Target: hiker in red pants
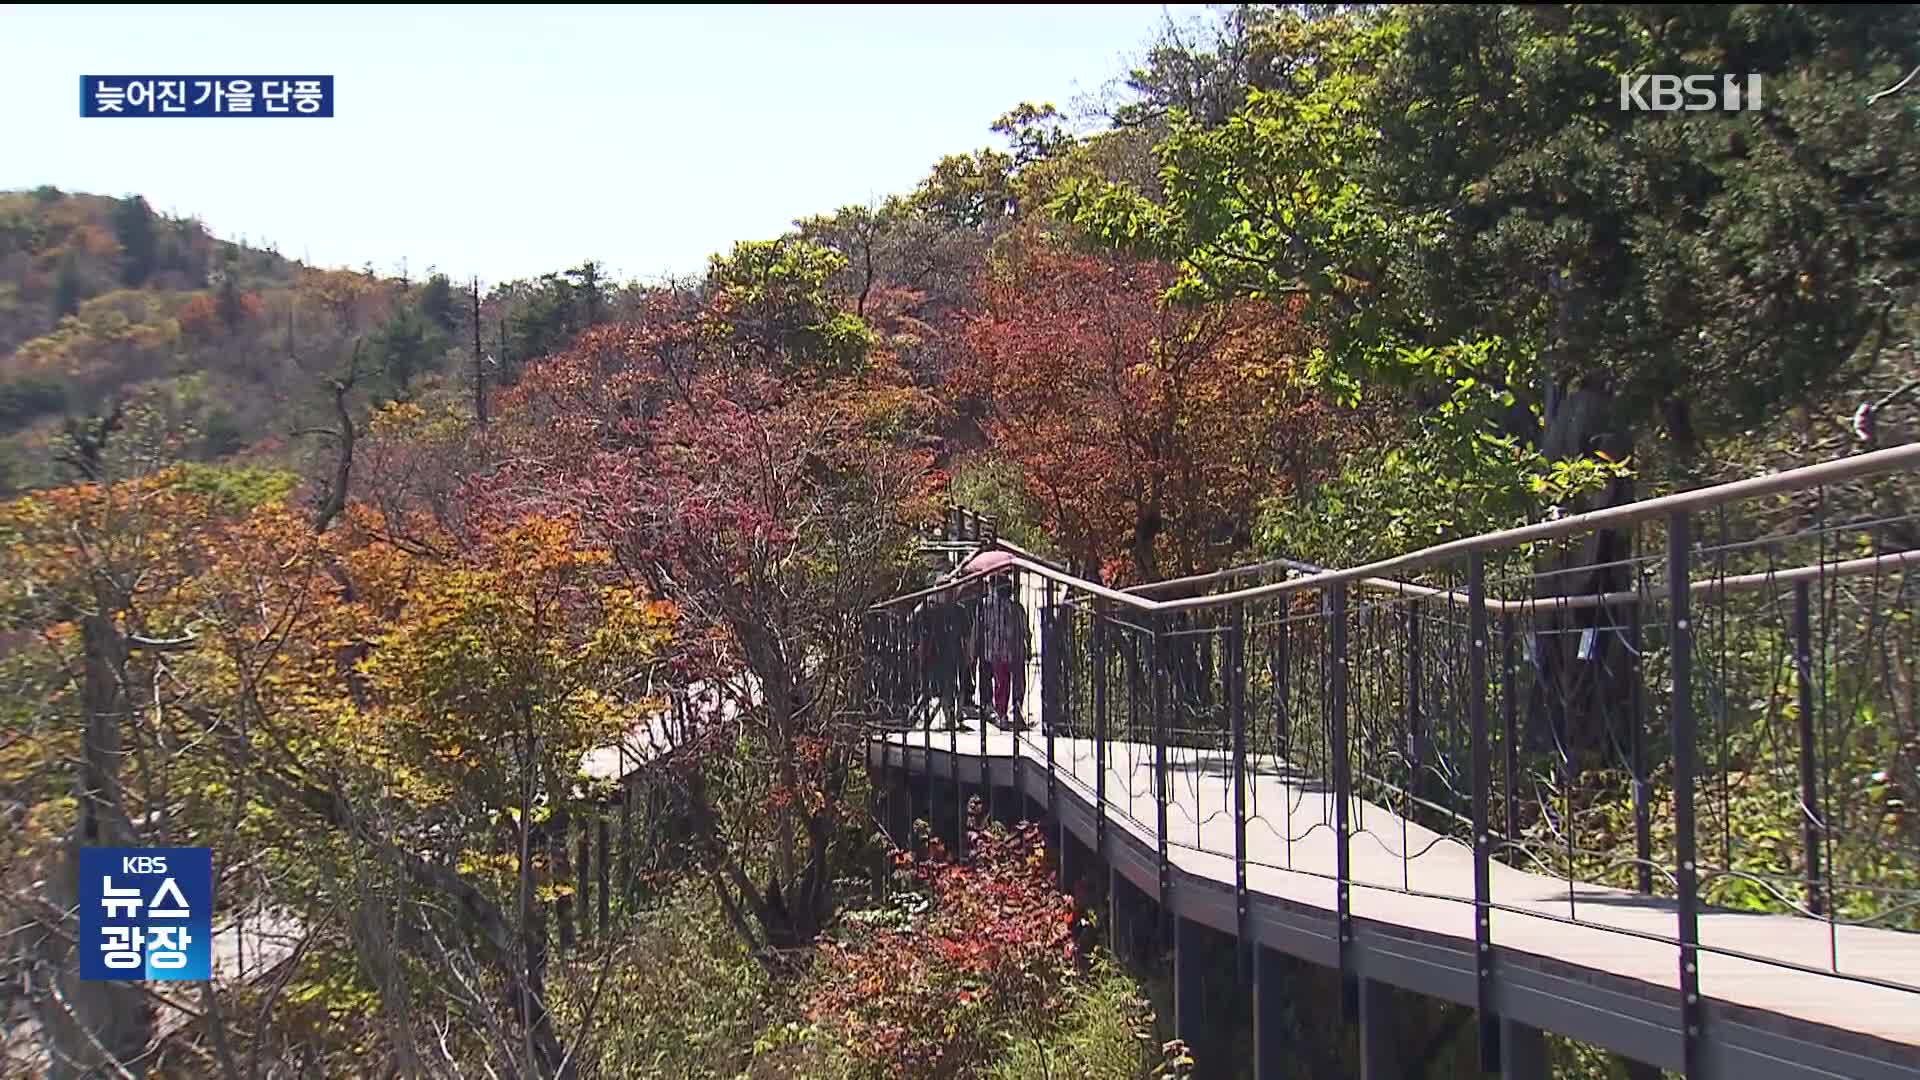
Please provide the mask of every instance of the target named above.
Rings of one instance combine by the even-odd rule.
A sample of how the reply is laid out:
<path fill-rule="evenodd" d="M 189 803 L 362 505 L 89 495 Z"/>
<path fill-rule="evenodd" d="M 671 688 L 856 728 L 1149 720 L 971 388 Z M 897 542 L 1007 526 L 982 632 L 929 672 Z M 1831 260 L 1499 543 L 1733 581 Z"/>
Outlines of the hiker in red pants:
<path fill-rule="evenodd" d="M 1026 663 L 1028 651 L 1028 619 L 1024 608 L 1013 596 L 1012 581 L 1005 576 L 994 579 L 992 592 L 982 604 L 976 639 L 979 644 L 979 654 L 986 660 L 991 671 L 994 713 L 998 724 L 1006 727 L 1011 695 L 1016 679 Z"/>

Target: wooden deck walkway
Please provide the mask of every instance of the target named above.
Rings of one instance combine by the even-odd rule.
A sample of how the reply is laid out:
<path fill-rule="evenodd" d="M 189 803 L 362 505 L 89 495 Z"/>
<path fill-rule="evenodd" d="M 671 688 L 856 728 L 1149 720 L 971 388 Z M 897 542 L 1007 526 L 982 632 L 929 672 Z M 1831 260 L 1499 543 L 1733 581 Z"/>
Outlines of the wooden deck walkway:
<path fill-rule="evenodd" d="M 1703 910 L 1699 920 L 1701 984 L 1715 1076 L 1920 1076 L 1920 933 L 1839 925 L 1805 917 Z M 1641 1003 L 1639 1039 L 1634 1024 L 1538 1024 L 1671 1069 L 1680 1066 L 1677 1004 L 1679 980 L 1674 901 L 1494 864 L 1490 931 L 1499 968 L 1527 967 Z M 1470 845 L 1404 820 L 1387 807 L 1357 800 L 1350 809 L 1352 917 L 1390 935 L 1439 943 L 1469 966 L 1474 945 L 1473 856 Z M 1329 933 L 1337 906 L 1335 817 L 1332 791 L 1270 767 L 1248 772 L 1247 888 L 1266 908 L 1312 917 Z M 1231 916 L 1235 849 L 1231 758 L 1219 752 L 1169 749 L 1168 860 L 1187 883 L 1225 887 Z M 989 725 L 983 750 L 980 730 L 891 733 L 875 741 L 874 760 L 943 782 L 956 767 L 963 782 L 1015 785 L 1043 799 L 1047 773 L 1047 740 L 1033 729 L 1016 736 Z M 1140 881 L 1140 853 L 1157 863 L 1154 749 L 1149 744 L 1109 743 L 1105 786 L 1109 845 L 1130 837 L 1138 884 L 1155 896 L 1158 878 Z M 1056 738 L 1052 768 L 1063 804 L 1059 812 L 1089 846 L 1098 770 L 1093 741 Z M 1326 964 L 1338 946 L 1261 933 L 1264 943 Z M 1472 969 L 1413 989 L 1461 999 L 1472 1001 Z M 1635 1011 L 1629 1002 L 1607 1006 L 1616 1013 Z M 1117 869 L 1124 855 L 1102 852 Z"/>

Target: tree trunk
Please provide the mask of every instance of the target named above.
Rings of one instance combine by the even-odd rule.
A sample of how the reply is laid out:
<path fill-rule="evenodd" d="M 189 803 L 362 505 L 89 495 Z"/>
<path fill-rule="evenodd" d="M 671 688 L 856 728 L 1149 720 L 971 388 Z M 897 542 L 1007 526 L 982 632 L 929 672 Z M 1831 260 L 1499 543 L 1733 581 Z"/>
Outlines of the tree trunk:
<path fill-rule="evenodd" d="M 1132 554 L 1139 580 L 1143 583 L 1152 582 L 1158 579 L 1158 568 L 1155 544 L 1162 526 L 1162 517 L 1157 509 L 1145 508 L 1138 514 L 1132 540 Z"/>
<path fill-rule="evenodd" d="M 563 805 L 556 805 L 549 823 L 551 830 L 548 840 L 555 887 L 563 889 L 574 884 L 571 857 L 569 850 L 570 818 Z M 556 898 L 555 905 L 558 920 L 559 944 L 563 953 L 573 951 L 576 941 L 573 896 L 562 893 Z"/>
<path fill-rule="evenodd" d="M 1557 749 L 1576 762 L 1589 757 L 1605 760 L 1609 746 L 1625 746 L 1631 679 L 1636 676 L 1619 627 L 1638 614 L 1630 608 L 1589 607 L 1562 612 L 1553 603 L 1554 598 L 1633 590 L 1636 581 L 1626 561 L 1632 557 L 1633 530 L 1602 530 L 1556 543 L 1536 561 L 1534 597 L 1541 601 L 1533 620 L 1531 654 L 1534 670 L 1526 728 L 1529 749 Z M 1633 450 L 1632 434 L 1621 427 L 1618 401 L 1608 390 L 1563 379 L 1545 388 L 1545 421 L 1538 445 L 1548 460 L 1574 459 L 1602 451 L 1616 460 L 1625 460 Z M 1635 497 L 1631 480 L 1619 480 L 1562 508 L 1569 515 L 1625 504 Z"/>
<path fill-rule="evenodd" d="M 140 1078 L 148 1072 L 146 1054 L 153 1024 L 150 1004 L 134 982 L 81 981 L 78 949 L 98 947 L 98 942 L 78 941 L 77 946 L 49 929 L 43 930 L 36 944 L 37 960 L 28 973 L 30 998 L 50 1052 L 49 1080 L 127 1074 Z M 79 852 L 82 847 L 133 846 L 136 839 L 125 809 L 119 781 L 120 723 L 128 709 L 122 683 L 127 645 L 109 615 L 95 613 L 82 619 L 84 660 L 83 707 L 83 753 L 76 791 L 78 817 L 75 830 L 49 879 L 47 899 L 59 911 L 77 910 L 80 896 Z"/>
<path fill-rule="evenodd" d="M 393 1053 L 393 1071 L 404 1080 L 415 1080 L 423 1074 L 405 974 L 397 959 L 398 947 L 386 901 L 369 889 L 363 889 L 356 899 L 348 927 L 363 974 L 377 991 L 387 1029 L 386 1040 Z"/>

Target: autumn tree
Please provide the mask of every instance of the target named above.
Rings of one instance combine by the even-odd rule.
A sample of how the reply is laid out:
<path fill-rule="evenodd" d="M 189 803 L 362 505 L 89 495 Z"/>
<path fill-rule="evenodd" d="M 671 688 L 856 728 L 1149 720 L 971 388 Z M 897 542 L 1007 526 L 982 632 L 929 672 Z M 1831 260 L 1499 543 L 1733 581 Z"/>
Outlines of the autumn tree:
<path fill-rule="evenodd" d="M 154 1026 L 179 1023 L 136 992 L 73 979 L 73 845 L 186 843 L 213 846 L 227 912 L 259 906 L 305 930 L 309 940 L 358 960 L 344 975 L 376 1004 L 360 1048 L 411 1075 L 451 1075 L 483 1059 L 501 1075 L 563 1077 L 577 1037 L 552 1020 L 544 910 L 556 887 L 551 840 L 589 784 L 579 771 L 586 751 L 615 741 L 651 710 L 649 678 L 673 615 L 620 581 L 606 552 L 565 519 L 520 516 L 415 552 L 385 538 L 432 533 L 431 521 L 400 529 L 356 502 L 326 531 L 283 500 L 286 489 L 213 484 L 178 468 L 138 479 L 57 489 L 0 506 L 1 633 L 15 653 L 3 666 L 31 695 L 0 713 L 0 787 L 26 807 L 33 827 L 18 834 L 0 869 L 32 958 L 28 993 L 57 1062 L 145 1071 Z M 199 1030 L 259 1066 L 274 1047 L 244 1034 L 257 1020 L 201 1018 Z M 338 971 L 320 974 L 314 993 L 341 993 Z"/>
<path fill-rule="evenodd" d="M 926 511 L 927 461 L 911 449 L 918 396 L 883 376 L 897 368 L 870 353 L 874 336 L 826 287 L 841 261 L 831 250 L 793 240 L 740 246 L 714 263 L 703 304 L 661 296 L 639 323 L 590 330 L 568 353 L 537 365 L 506 400 L 499 429 L 514 458 L 487 486 L 499 503 L 576 516 L 638 589 L 673 603 L 678 613 L 676 656 L 681 701 L 654 776 L 682 809 L 696 833 L 699 862 L 735 929 L 769 966 L 813 939 L 833 907 L 831 884 L 860 812 L 848 796 L 864 741 L 857 701 L 859 611 L 901 586 L 913 526 Z"/>
<path fill-rule="evenodd" d="M 122 280 L 128 287 L 139 287 L 155 269 L 158 244 L 154 216 L 144 198 L 136 195 L 119 201 L 116 205 L 111 219 L 114 231 L 123 253 Z"/>
<path fill-rule="evenodd" d="M 1261 32 L 1273 17 L 1273 7 L 1262 4 L 1232 4 L 1209 18 L 1180 23 L 1169 15 L 1141 64 L 1125 76 L 1125 93 L 1112 109 L 1115 127 L 1146 127 L 1162 132 L 1177 114 L 1211 128 L 1222 124 L 1245 102 L 1248 90 L 1271 87 L 1265 73 L 1270 53 L 1264 47 Z"/>
<path fill-rule="evenodd" d="M 828 280 L 846 266 L 845 258 L 831 249 L 801 239 L 785 238 L 771 241 L 749 241 L 736 244 L 730 254 L 713 258 L 706 285 L 715 293 L 710 322 L 724 339 L 733 364 L 743 369 L 772 371 L 778 378 L 850 374 L 864 364 L 872 341 L 867 327 L 857 315 L 844 311 L 828 290 Z"/>
<path fill-rule="evenodd" d="M 0 504 L 0 641 L 12 642 L 5 667 L 23 680 L 26 695 L 0 715 L 1 787 L 24 812 L 0 867 L 12 932 L 21 944 L 21 986 L 45 1044 L 51 1077 L 92 1076 L 116 1066 L 146 1070 L 155 1017 L 152 1003 L 130 985 L 81 981 L 78 975 L 77 928 L 80 847 L 158 845 L 191 832 L 199 805 L 191 787 L 175 789 L 179 757 L 168 737 L 168 718 L 180 695 L 166 676 L 174 653 L 194 643 L 188 606 L 193 553 L 203 545 L 216 515 L 210 500 L 181 489 L 177 470 L 121 482 L 100 482 L 97 469 L 88 482 Z"/>
<path fill-rule="evenodd" d="M 1441 484 L 1476 495 L 1475 513 L 1431 515 L 1418 532 L 1435 539 L 1489 518 L 1503 500 L 1579 512 L 1632 499 L 1635 482 L 1620 462 L 1666 453 L 1681 472 L 1707 440 L 1732 437 L 1786 408 L 1808 405 L 1870 364 L 1919 285 L 1911 204 L 1920 140 L 1910 112 L 1873 98 L 1909 71 L 1915 8 L 1432 5 L 1277 15 L 1266 26 L 1276 81 L 1253 89 L 1224 124 L 1174 112 L 1156 192 L 1088 181 L 1066 189 L 1056 208 L 1112 245 L 1179 261 L 1182 297 L 1298 297 L 1327 347 L 1319 373 L 1344 398 L 1394 396 L 1413 405 L 1415 452 L 1383 456 L 1402 482 L 1350 486 L 1345 494 L 1416 503 Z M 1620 77 L 1754 72 L 1766 87 L 1760 109 L 1654 113 L 1620 106 Z M 1630 536 L 1606 529 L 1541 564 L 1543 591 L 1603 594 L 1630 587 Z M 1620 686 L 1569 690 L 1574 701 L 1622 701 Z M 1588 481 L 1539 499 L 1568 468 Z M 1580 671 L 1569 644 L 1549 668 Z M 1453 468 L 1408 468 L 1438 458 Z"/>
<path fill-rule="evenodd" d="M 420 314 L 431 324 L 444 333 L 451 334 L 459 327 L 460 314 L 456 309 L 451 281 L 445 273 L 435 273 L 430 275 L 423 287 L 417 302 Z"/>
<path fill-rule="evenodd" d="M 982 289 L 982 307 L 962 325 L 969 362 L 955 375 L 955 390 L 979 397 L 994 453 L 1016 461 L 1050 531 L 1077 557 L 1105 562 L 1125 552 L 1135 581 L 1207 567 L 1249 544 L 1256 502 L 1271 492 L 1302 488 L 1316 474 L 1348 425 L 1301 377 L 1309 344 L 1292 307 L 1251 301 L 1196 305 L 1171 304 L 1161 294 L 1176 277 L 1169 267 L 1123 257 L 1076 254 L 1038 237 L 997 269 Z"/>
<path fill-rule="evenodd" d="M 390 396 L 405 399 L 408 395 L 415 380 L 438 366 L 449 345 L 448 338 L 420 312 L 411 308 L 403 308 L 374 334 L 372 363 L 384 374 Z"/>
<path fill-rule="evenodd" d="M 604 321 L 608 287 L 600 263 L 588 260 L 565 273 L 572 288 L 572 295 L 577 307 L 576 317 L 580 326 L 591 327 Z"/>
<path fill-rule="evenodd" d="M 1182 260 L 1181 290 L 1198 295 L 1306 296 L 1314 324 L 1329 335 L 1328 380 L 1346 394 L 1406 388 L 1427 408 L 1452 399 L 1472 424 L 1516 437 L 1562 460 L 1601 450 L 1620 459 L 1656 430 L 1686 449 L 1828 384 L 1880 330 L 1883 313 L 1910 291 L 1913 237 L 1902 212 L 1917 144 L 1908 114 L 1866 102 L 1909 66 L 1880 43 L 1912 38 L 1913 9 L 1436 6 L 1324 13 L 1279 13 L 1262 28 L 1272 74 L 1223 124 L 1175 111 L 1172 132 L 1159 149 L 1164 183 L 1153 194 L 1092 182 L 1067 191 L 1059 208 L 1109 242 Z M 1760 111 L 1653 113 L 1618 108 L 1619 74 L 1697 70 L 1759 72 L 1769 90 Z"/>

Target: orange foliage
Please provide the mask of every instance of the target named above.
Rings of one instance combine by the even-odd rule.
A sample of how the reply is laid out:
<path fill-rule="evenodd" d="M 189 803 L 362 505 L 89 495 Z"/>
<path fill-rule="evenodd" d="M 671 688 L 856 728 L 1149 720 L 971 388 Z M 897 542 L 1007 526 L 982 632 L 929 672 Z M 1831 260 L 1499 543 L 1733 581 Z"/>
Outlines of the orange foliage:
<path fill-rule="evenodd" d="M 221 325 L 216 298 L 212 294 L 203 292 L 197 294 L 181 309 L 178 318 L 182 333 L 189 338 L 198 341 L 205 341 L 216 335 Z"/>
<path fill-rule="evenodd" d="M 952 378 L 956 391 L 982 405 L 994 451 L 1018 464 L 1045 525 L 1074 556 L 1119 568 L 1124 553 L 1138 581 L 1215 564 L 1248 542 L 1257 500 L 1301 482 L 1345 435 L 1338 411 L 1305 384 L 1299 373 L 1311 342 L 1293 309 L 1248 301 L 1185 308 L 1161 300 L 1173 272 L 1162 264 L 1079 255 L 1031 242 L 982 286 L 982 308 L 962 318 L 962 361 Z"/>

